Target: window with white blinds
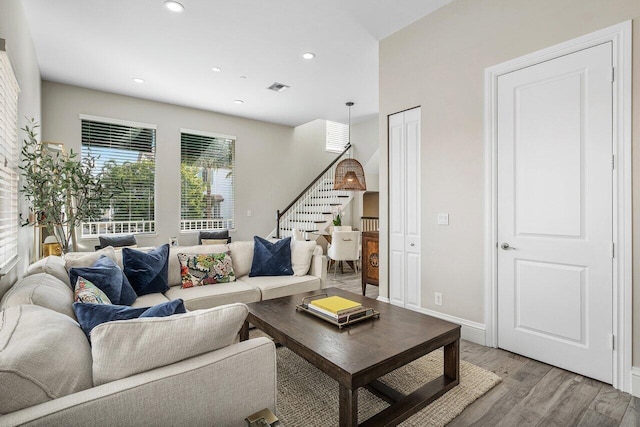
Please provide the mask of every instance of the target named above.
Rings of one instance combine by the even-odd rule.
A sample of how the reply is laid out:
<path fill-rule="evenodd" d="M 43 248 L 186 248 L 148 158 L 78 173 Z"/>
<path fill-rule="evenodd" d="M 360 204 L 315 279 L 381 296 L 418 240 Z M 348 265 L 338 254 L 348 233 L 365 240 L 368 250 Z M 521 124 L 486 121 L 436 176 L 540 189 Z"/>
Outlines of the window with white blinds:
<path fill-rule="evenodd" d="M 90 119 L 81 116 L 82 152 L 83 159 L 89 154 L 98 157 L 95 164 L 95 174 L 100 173 L 113 195 L 103 209 L 101 218 L 96 218 L 94 222 L 83 223 L 82 236 L 95 236 L 103 234 L 123 234 L 155 232 L 155 167 L 156 129 L 150 125 L 137 125 L 124 122 Z"/>
<path fill-rule="evenodd" d="M 216 229 L 234 229 L 234 202 L 235 196 L 234 185 L 235 137 L 209 134 L 182 130 L 181 138 L 181 231 Z"/>
<path fill-rule="evenodd" d="M 341 123 L 330 121 L 326 121 L 326 151 L 340 153 L 344 151 L 349 142 L 349 129 L 348 125 Z"/>
<path fill-rule="evenodd" d="M 17 130 L 18 126 L 17 113 L 19 87 L 7 54 L 4 50 L 4 40 L 0 39 L 0 270 L 4 270 L 17 258 L 18 252 L 17 244 L 18 240 L 18 181 L 19 173 L 18 169 L 19 155 Z"/>

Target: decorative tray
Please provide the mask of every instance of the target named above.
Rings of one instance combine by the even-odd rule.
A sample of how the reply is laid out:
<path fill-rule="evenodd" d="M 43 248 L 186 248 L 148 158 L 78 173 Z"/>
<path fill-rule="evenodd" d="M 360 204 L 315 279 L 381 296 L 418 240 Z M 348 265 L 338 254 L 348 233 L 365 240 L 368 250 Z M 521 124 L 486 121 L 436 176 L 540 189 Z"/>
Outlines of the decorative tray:
<path fill-rule="evenodd" d="M 372 318 L 379 318 L 380 313 L 374 309 L 365 307 L 360 310 L 348 313 L 344 316 L 344 320 L 339 320 L 309 308 L 309 302 L 314 299 L 328 296 L 328 294 L 324 293 L 303 298 L 301 304 L 296 305 L 296 311 L 300 311 L 308 313 L 336 326 L 340 329 L 347 326 Z"/>

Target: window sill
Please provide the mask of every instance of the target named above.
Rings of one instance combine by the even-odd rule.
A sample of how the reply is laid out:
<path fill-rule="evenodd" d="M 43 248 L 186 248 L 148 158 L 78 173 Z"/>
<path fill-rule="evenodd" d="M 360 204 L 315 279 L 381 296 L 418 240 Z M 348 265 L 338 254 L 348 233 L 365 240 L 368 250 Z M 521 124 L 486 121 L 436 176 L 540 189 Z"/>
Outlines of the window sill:
<path fill-rule="evenodd" d="M 8 275 L 16 266 L 19 262 L 21 258 L 16 255 L 10 260 L 8 264 L 1 269 L 0 270 L 0 277 L 2 277 Z"/>

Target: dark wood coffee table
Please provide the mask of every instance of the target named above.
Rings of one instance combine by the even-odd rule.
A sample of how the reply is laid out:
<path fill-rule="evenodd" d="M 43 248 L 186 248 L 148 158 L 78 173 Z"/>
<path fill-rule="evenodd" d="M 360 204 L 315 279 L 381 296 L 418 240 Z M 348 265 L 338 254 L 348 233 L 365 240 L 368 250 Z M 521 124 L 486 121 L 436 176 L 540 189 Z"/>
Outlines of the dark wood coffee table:
<path fill-rule="evenodd" d="M 248 304 L 249 314 L 241 332 L 241 340 L 248 340 L 249 322 L 315 366 L 339 383 L 339 410 L 340 426 L 358 426 L 357 411 L 357 388 L 364 387 L 391 404 L 389 407 L 363 422 L 360 426 L 390 426 L 398 424 L 423 408 L 459 383 L 459 350 L 460 326 L 446 321 L 335 288 L 328 288 L 322 290 Z M 304 297 L 325 292 L 330 295 L 338 295 L 361 303 L 380 312 L 379 319 L 369 319 L 341 329 L 309 314 L 296 311 L 295 307 Z M 443 374 L 406 396 L 379 381 L 380 377 L 441 347 L 445 347 Z"/>

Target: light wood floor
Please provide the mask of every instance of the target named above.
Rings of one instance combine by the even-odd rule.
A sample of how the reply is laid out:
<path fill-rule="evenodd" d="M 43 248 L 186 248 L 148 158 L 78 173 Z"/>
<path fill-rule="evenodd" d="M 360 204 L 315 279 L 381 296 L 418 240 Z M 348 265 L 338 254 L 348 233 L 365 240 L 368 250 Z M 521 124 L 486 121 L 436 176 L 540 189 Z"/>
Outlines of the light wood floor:
<path fill-rule="evenodd" d="M 563 427 L 576 426 L 586 427 L 633 426 L 640 426 L 640 399 L 616 390 L 611 386 L 598 381 L 502 350 L 483 346 L 461 340 L 461 359 L 498 374 L 503 381 L 472 404 L 447 426 L 452 427 L 479 426 L 559 426 Z M 345 274 L 338 273 L 334 280 L 333 270 L 328 275 L 327 287 L 334 286 L 361 294 L 360 276 L 345 267 Z M 373 298 L 378 297 L 378 287 L 367 285 L 366 295 Z"/>

